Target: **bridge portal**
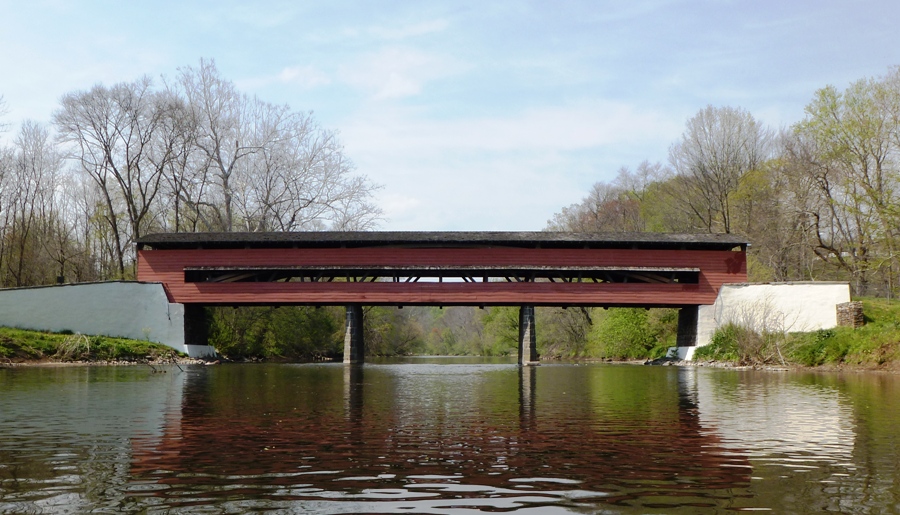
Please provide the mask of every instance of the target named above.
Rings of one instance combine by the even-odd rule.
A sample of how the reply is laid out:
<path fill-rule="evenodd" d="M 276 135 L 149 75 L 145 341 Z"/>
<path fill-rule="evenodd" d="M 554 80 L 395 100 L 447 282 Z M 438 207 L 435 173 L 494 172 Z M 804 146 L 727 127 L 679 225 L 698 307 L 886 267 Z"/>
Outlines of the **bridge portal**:
<path fill-rule="evenodd" d="M 138 240 L 138 279 L 143 282 L 162 282 L 170 302 L 185 304 L 185 343 L 206 345 L 206 330 L 198 313 L 203 306 L 273 305 L 347 305 L 347 335 L 345 339 L 345 363 L 363 360 L 362 311 L 363 305 L 459 305 L 520 307 L 520 363 L 536 361 L 534 306 L 674 307 L 683 309 L 679 324 L 679 345 L 692 342 L 696 334 L 697 306 L 712 305 L 722 284 L 746 282 L 746 241 L 732 235 L 707 235 L 632 233 L 596 234 L 545 232 L 306 232 L 298 233 L 175 233 L 147 235 Z"/>

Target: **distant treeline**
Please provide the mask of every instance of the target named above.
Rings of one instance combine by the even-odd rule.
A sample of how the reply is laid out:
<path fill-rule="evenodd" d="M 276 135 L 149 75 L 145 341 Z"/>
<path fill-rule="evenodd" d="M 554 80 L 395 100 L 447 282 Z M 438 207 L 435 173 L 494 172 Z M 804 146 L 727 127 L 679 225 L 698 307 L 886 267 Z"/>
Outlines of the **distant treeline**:
<path fill-rule="evenodd" d="M 311 116 L 240 94 L 208 61 L 182 69 L 174 80 L 155 85 L 149 78 L 65 94 L 50 126 L 27 121 L 0 152 L 0 286 L 51 284 L 59 277 L 79 281 L 134 277 L 134 238 L 156 231 L 272 231 L 375 228 L 380 214 L 371 197 L 375 186 L 355 173 L 334 132 L 320 128 Z M 818 90 L 806 107 L 804 118 L 789 128 L 768 128 L 742 108 L 708 106 L 687 121 L 682 137 L 671 145 L 667 163 L 642 162 L 633 169 L 624 166 L 612 181 L 596 183 L 581 202 L 562 208 L 548 223 L 547 230 L 590 232 L 644 232 L 733 233 L 750 240 L 748 274 L 753 281 L 848 280 L 855 295 L 894 297 L 898 289 L 900 230 L 900 69 L 894 68 L 882 77 L 861 79 L 842 91 L 830 86 Z M 501 355 L 515 352 L 516 308 L 370 308 L 365 310 L 367 351 L 371 355 L 424 353 Z M 538 309 L 538 348 L 544 356 L 645 357 L 655 355 L 673 341 L 676 315 L 674 310 Z M 213 343 L 233 356 L 296 359 L 339 354 L 344 311 L 336 308 L 218 308 L 210 311 Z"/>

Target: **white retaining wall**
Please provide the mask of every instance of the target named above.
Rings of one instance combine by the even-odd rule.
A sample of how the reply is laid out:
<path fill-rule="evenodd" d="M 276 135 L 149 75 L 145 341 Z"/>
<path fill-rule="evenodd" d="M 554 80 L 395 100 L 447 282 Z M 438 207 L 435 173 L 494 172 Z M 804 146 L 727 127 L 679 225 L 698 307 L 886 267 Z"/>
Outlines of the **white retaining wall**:
<path fill-rule="evenodd" d="M 56 332 L 67 330 L 88 335 L 101 335 L 151 341 L 169 346 L 192 356 L 199 357 L 216 354 L 213 348 L 205 345 L 184 345 L 184 305 L 169 302 L 161 283 L 103 282 L 0 290 L 0 326 Z"/>
<path fill-rule="evenodd" d="M 793 332 L 805 332 L 837 327 L 836 305 L 850 301 L 849 283 L 827 282 L 795 282 L 790 283 L 726 284 L 720 290 L 715 304 L 711 306 L 700 306 L 698 316 L 697 347 L 708 344 L 716 328 L 732 322 L 757 330 Z"/>

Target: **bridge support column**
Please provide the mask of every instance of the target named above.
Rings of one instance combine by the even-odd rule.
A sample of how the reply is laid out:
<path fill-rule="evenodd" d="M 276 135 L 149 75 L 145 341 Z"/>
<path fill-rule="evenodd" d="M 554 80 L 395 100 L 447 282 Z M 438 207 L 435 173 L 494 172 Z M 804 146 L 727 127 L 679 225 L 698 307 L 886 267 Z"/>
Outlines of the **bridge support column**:
<path fill-rule="evenodd" d="M 346 307 L 346 316 L 343 361 L 345 363 L 362 363 L 364 359 L 363 310 L 361 305 L 357 304 L 353 304 Z"/>
<path fill-rule="evenodd" d="M 697 345 L 698 315 L 699 306 L 686 306 L 679 309 L 676 343 L 677 347 L 690 347 Z"/>
<path fill-rule="evenodd" d="M 214 359 L 217 354 L 216 350 L 208 344 L 208 325 L 205 306 L 196 304 L 183 304 L 184 346 L 184 352 L 193 358 Z"/>
<path fill-rule="evenodd" d="M 708 343 L 708 338 L 704 336 L 708 332 L 706 327 L 711 316 L 711 311 L 715 307 L 710 305 L 695 305 L 681 307 L 679 311 L 676 339 L 676 347 L 669 347 L 667 357 L 687 361 L 691 361 L 698 345 L 702 346 Z"/>
<path fill-rule="evenodd" d="M 524 305 L 520 307 L 519 316 L 519 336 L 518 361 L 520 365 L 525 365 L 536 364 L 538 360 L 536 345 L 535 320 L 535 313 L 534 306 L 528 305 Z"/>

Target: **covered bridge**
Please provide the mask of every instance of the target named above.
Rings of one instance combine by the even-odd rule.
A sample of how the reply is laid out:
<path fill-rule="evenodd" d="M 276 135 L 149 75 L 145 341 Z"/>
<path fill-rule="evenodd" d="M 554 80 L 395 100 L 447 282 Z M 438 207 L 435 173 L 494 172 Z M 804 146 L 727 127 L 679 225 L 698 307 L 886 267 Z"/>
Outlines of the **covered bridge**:
<path fill-rule="evenodd" d="M 535 361 L 534 306 L 680 307 L 679 345 L 691 345 L 696 335 L 698 305 L 713 305 L 722 284 L 746 282 L 746 240 L 732 235 L 703 234 L 506 232 L 283 232 L 279 233 L 174 233 L 146 235 L 138 240 L 138 281 L 162 283 L 170 302 L 185 305 L 185 344 L 205 344 L 206 332 L 202 307 L 218 305 L 347 305 L 347 335 L 345 341 L 345 362 L 362 361 L 362 305 L 429 305 L 520 306 L 520 362 Z"/>

